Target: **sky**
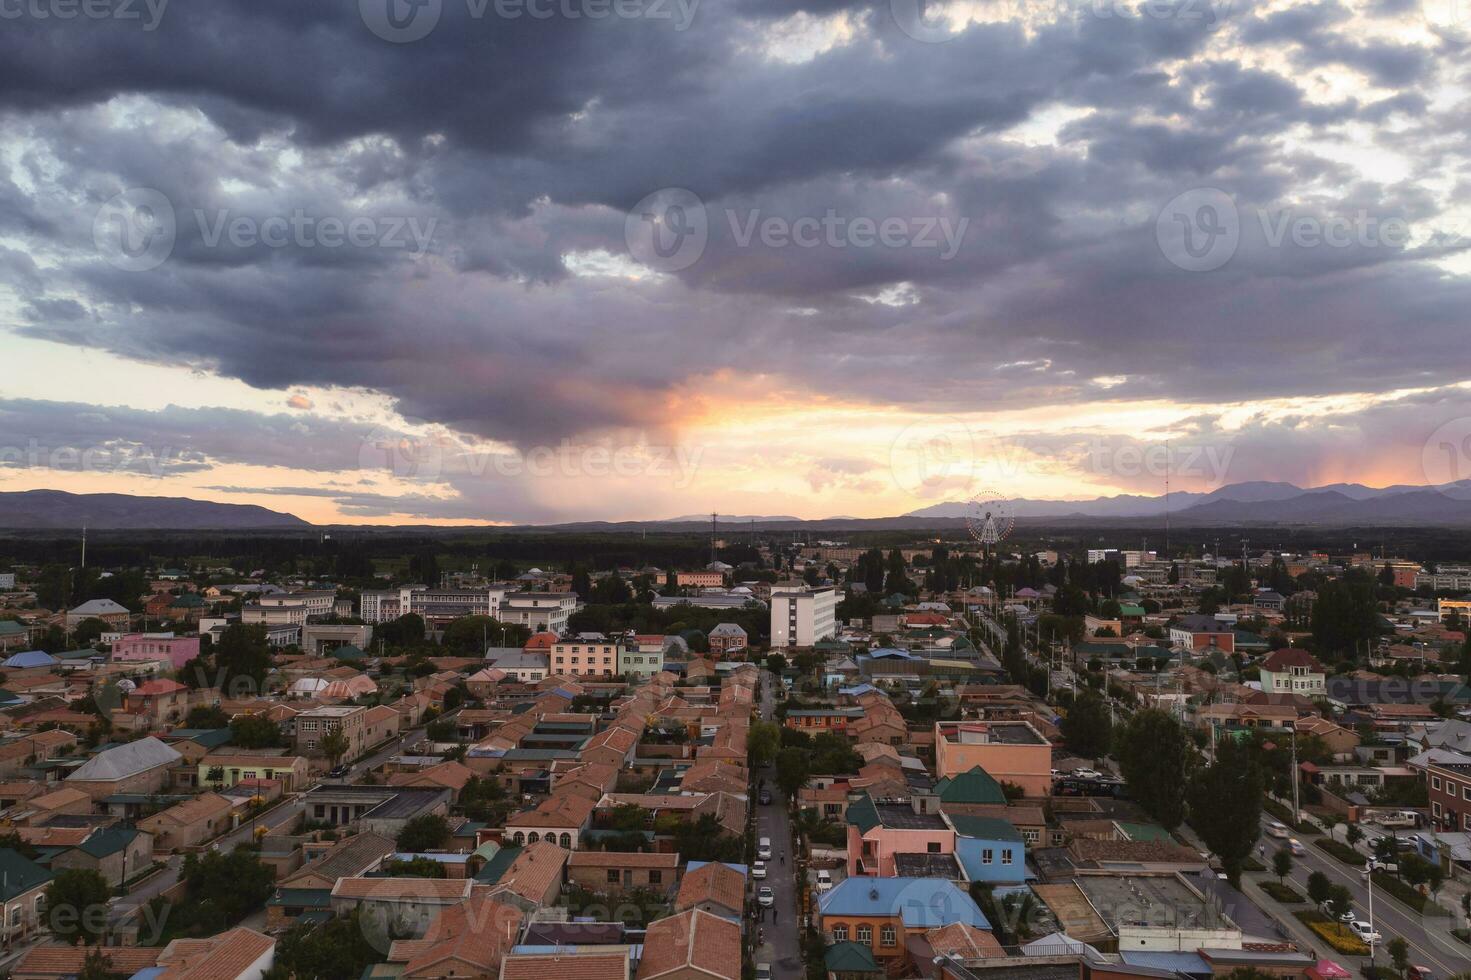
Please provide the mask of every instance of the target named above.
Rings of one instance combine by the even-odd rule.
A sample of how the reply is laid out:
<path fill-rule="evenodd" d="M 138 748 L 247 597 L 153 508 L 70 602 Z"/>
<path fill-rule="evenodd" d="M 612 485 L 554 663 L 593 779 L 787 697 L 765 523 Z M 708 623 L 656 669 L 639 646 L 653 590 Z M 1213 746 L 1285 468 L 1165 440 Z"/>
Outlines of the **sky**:
<path fill-rule="evenodd" d="M 980 494 L 1058 499 L 1213 488 L 1245 480 L 1434 484 L 1471 477 L 1471 96 L 1471 5 L 1457 0 L 1261 3 L 1232 0 L 868 0 L 0 0 L 0 488 L 132 493 L 260 504 L 317 522 L 487 524 L 656 519 L 695 514 L 879 517 Z"/>

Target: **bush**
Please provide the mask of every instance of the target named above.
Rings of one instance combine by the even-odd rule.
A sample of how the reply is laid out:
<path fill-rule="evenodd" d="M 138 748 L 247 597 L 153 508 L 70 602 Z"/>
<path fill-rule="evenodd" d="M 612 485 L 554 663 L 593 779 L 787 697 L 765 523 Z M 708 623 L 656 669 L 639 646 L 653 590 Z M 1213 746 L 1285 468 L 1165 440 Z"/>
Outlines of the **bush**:
<path fill-rule="evenodd" d="M 1370 952 L 1369 947 L 1341 924 L 1330 920 L 1322 913 L 1316 910 L 1299 910 L 1292 914 L 1302 922 L 1337 952 L 1345 955 L 1366 956 Z"/>
<path fill-rule="evenodd" d="M 1305 901 L 1302 895 L 1290 886 L 1273 881 L 1260 882 L 1261 889 L 1275 900 L 1284 904 L 1300 903 Z"/>
<path fill-rule="evenodd" d="M 1446 909 L 1430 900 L 1408 884 L 1387 872 L 1377 871 L 1372 875 L 1374 887 L 1384 891 L 1423 915 L 1451 915 Z"/>
<path fill-rule="evenodd" d="M 1313 841 L 1313 845 L 1323 850 L 1344 864 L 1360 869 L 1367 863 L 1368 859 L 1358 852 L 1341 842 L 1328 838 L 1321 838 Z"/>

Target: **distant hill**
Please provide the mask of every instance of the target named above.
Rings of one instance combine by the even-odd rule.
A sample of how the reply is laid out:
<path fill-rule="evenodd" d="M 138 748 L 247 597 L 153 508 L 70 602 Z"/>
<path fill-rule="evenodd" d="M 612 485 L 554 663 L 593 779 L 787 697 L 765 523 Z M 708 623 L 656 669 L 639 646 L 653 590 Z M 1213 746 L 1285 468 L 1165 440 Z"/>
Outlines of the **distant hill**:
<path fill-rule="evenodd" d="M 228 530 L 305 528 L 313 526 L 293 515 L 253 505 L 226 504 L 183 498 L 133 496 L 124 494 L 73 494 L 53 489 L 0 493 L 0 529 L 50 529 L 87 527 L 101 529 L 189 530 L 210 529 Z"/>

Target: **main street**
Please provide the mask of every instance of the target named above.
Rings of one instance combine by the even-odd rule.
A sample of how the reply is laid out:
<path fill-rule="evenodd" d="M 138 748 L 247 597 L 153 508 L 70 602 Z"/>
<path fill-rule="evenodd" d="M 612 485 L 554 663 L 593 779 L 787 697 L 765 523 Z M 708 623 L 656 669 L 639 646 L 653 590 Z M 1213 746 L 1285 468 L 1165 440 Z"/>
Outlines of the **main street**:
<path fill-rule="evenodd" d="M 764 884 L 772 887 L 775 901 L 772 909 L 759 909 L 758 927 L 764 931 L 764 943 L 757 948 L 755 958 L 758 963 L 770 963 L 775 980 L 797 980 L 807 974 L 800 949 L 797 909 L 798 889 L 807 885 L 796 880 L 796 856 L 792 851 L 789 813 L 775 785 L 775 770 L 769 767 L 758 775 L 770 790 L 773 803 L 763 806 L 755 798 L 750 803 L 757 808 L 756 838 L 768 837 L 772 843 L 772 860 L 768 862 L 768 878 L 764 881 L 752 881 L 753 890 Z M 761 717 L 768 722 L 774 719 L 774 690 L 780 679 L 766 671 L 762 673 Z"/>
<path fill-rule="evenodd" d="M 1379 965 L 1388 965 L 1388 956 L 1383 945 L 1396 936 L 1409 942 L 1411 963 L 1430 967 L 1439 978 L 1471 970 L 1471 948 L 1453 937 L 1448 930 L 1457 922 L 1453 917 L 1426 920 L 1381 889 L 1375 889 L 1373 906 L 1373 924 L 1385 941 L 1374 949 Z M 1356 918 L 1369 919 L 1369 890 L 1358 869 L 1350 867 L 1312 844 L 1313 837 L 1301 838 L 1304 854 L 1294 857 L 1294 868 L 1288 880 L 1299 893 L 1306 897 L 1308 876 L 1315 871 L 1324 873 L 1333 884 L 1346 886 L 1352 894 Z M 1264 836 L 1262 863 L 1270 867 L 1272 853 L 1286 841 Z M 1273 902 L 1267 911 L 1275 916 L 1290 919 L 1293 910 L 1304 906 L 1284 906 Z M 1365 957 L 1338 957 L 1344 961 L 1367 962 Z"/>

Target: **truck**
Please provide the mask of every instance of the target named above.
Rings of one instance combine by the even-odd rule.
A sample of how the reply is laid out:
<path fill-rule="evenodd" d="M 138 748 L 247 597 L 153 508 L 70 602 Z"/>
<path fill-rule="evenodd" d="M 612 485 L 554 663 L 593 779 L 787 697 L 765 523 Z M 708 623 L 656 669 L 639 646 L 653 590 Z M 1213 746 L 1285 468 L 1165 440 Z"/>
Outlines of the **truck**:
<path fill-rule="evenodd" d="M 1419 815 L 1413 810 L 1379 810 L 1377 811 L 1369 811 L 1366 815 L 1366 819 L 1386 828 L 1412 828 L 1417 826 L 1419 822 Z"/>

